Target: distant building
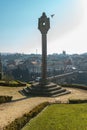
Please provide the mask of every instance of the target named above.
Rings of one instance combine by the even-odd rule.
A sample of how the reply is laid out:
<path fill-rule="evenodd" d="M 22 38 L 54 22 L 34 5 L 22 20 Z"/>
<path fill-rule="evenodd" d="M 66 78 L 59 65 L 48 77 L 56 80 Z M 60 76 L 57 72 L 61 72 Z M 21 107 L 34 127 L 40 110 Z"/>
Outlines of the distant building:
<path fill-rule="evenodd" d="M 68 59 L 65 64 L 65 72 L 70 72 L 76 70 L 76 69 L 73 64 L 71 59 Z"/>
<path fill-rule="evenodd" d="M 66 51 L 61 52 L 64 54 L 62 55 L 66 55 Z"/>

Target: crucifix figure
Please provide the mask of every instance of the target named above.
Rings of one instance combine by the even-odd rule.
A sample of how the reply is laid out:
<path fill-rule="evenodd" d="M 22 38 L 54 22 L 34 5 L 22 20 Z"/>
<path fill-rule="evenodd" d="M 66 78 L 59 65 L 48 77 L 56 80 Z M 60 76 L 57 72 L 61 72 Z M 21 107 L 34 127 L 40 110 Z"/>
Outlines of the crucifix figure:
<path fill-rule="evenodd" d="M 43 15 L 38 19 L 38 28 L 40 31 L 42 35 L 42 72 L 41 83 L 42 85 L 46 85 L 47 81 L 47 33 L 50 28 L 50 19 L 48 18 L 47 17 L 45 13 L 41 14 Z"/>

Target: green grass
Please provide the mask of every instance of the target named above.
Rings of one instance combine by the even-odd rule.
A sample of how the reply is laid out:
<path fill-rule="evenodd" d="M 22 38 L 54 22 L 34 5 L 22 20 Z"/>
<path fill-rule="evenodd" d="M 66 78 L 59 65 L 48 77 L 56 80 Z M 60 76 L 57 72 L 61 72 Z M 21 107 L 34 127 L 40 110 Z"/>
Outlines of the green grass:
<path fill-rule="evenodd" d="M 87 104 L 56 104 L 54 105 L 48 106 L 48 108 L 46 109 L 35 118 L 28 123 L 22 130 L 87 130 Z"/>
<path fill-rule="evenodd" d="M 8 82 L 11 83 L 17 84 L 17 81 L 13 80 L 12 80 Z M 3 80 L 0 80 L 0 83 L 5 83 L 7 81 Z"/>
<path fill-rule="evenodd" d="M 0 80 L 0 86 L 5 86 L 9 87 L 7 86 L 15 87 L 22 86 L 26 86 L 26 83 L 24 82 L 12 80 L 8 81 L 2 80 Z"/>

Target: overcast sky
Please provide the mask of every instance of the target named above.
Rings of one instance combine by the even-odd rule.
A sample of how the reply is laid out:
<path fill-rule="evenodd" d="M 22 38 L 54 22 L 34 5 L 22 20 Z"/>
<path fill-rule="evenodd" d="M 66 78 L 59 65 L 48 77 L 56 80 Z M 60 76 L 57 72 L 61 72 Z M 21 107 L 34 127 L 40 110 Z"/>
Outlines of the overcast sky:
<path fill-rule="evenodd" d="M 41 53 L 41 34 L 39 30 L 38 29 L 38 18 L 41 17 L 42 13 L 45 12 L 48 18 L 49 17 L 50 19 L 50 23 L 51 27 L 49 31 L 48 32 L 47 38 L 48 38 L 47 42 L 48 50 L 48 54 L 56 53 L 60 53 L 64 50 L 69 54 L 73 54 L 77 53 L 78 54 L 87 52 L 87 0 L 43 0 L 0 0 L 0 52 L 7 52 L 16 53 L 14 52 L 23 53 L 28 53 L 28 54 L 32 53 L 36 53 L 37 49 L 37 53 Z M 50 17 L 51 14 L 55 14 L 53 18 Z"/>

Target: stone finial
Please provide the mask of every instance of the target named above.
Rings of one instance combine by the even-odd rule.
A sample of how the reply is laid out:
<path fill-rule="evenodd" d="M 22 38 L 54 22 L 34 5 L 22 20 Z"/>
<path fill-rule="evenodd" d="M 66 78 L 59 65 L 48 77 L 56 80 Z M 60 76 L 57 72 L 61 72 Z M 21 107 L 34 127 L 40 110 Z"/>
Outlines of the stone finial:
<path fill-rule="evenodd" d="M 38 20 L 38 28 L 41 32 L 42 34 L 46 34 L 50 28 L 50 19 L 48 18 L 47 17 L 44 11 L 42 14 L 42 15 Z"/>

